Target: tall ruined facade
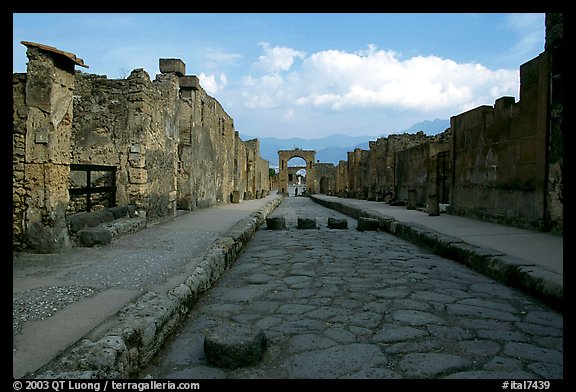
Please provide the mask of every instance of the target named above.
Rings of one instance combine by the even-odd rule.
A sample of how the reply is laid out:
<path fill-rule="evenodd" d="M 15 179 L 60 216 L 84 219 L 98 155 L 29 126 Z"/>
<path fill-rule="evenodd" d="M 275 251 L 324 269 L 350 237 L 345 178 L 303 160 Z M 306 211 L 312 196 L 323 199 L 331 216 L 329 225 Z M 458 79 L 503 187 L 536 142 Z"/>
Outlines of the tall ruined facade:
<path fill-rule="evenodd" d="M 513 97 L 502 97 L 492 106 L 482 106 L 452 117 L 450 128 L 435 136 L 427 136 L 422 133 L 393 135 L 370 142 L 369 150 L 356 149 L 332 171 L 332 177 L 323 180 L 335 185 L 330 193 L 339 196 L 381 201 L 407 201 L 412 194 L 416 205 L 424 207 L 432 200 L 449 205 L 450 213 L 513 226 L 561 234 L 563 230 L 563 65 L 564 61 L 563 18 L 561 14 L 546 14 L 546 50 L 520 67 L 520 100 L 516 103 Z"/>
<path fill-rule="evenodd" d="M 98 186 L 112 191 L 112 197 L 93 194 L 92 209 L 104 208 L 116 205 L 132 205 L 152 222 L 174 217 L 178 208 L 189 210 L 266 196 L 270 190 L 268 161 L 261 159 L 258 140 L 242 141 L 234 127 L 233 121 L 218 102 L 204 91 L 195 75 L 185 75 L 185 65 L 180 59 L 160 59 L 160 72 L 153 81 L 143 69 L 135 69 L 126 79 L 110 80 L 104 76 L 75 72 L 74 65 L 86 66 L 74 55 L 45 45 L 23 42 L 27 46 L 28 66 L 27 73 L 13 75 L 13 147 L 13 242 L 15 249 L 27 248 L 43 253 L 56 252 L 69 245 L 67 217 L 86 209 L 85 195 L 79 196 L 71 191 L 77 188 Z"/>

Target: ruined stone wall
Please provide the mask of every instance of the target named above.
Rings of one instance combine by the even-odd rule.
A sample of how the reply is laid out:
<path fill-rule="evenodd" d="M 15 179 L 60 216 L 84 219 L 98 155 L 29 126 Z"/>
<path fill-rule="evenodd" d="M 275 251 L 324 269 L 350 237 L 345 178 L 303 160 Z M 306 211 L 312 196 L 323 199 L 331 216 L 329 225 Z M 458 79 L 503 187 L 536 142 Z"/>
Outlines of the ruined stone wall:
<path fill-rule="evenodd" d="M 315 192 L 330 195 L 336 193 L 336 167 L 331 163 L 316 163 L 315 166 L 316 184 L 316 188 Z"/>
<path fill-rule="evenodd" d="M 563 44 L 563 14 L 548 13 L 546 17 L 546 41 L 545 48 L 549 55 L 550 62 L 549 69 L 550 88 L 549 99 L 549 126 L 547 168 L 546 216 L 545 217 L 546 225 L 552 232 L 563 233 L 563 169 L 564 165 L 563 156 L 563 117 L 564 85 L 565 81 L 564 72 L 565 52 Z"/>
<path fill-rule="evenodd" d="M 338 165 L 336 166 L 335 175 L 335 190 L 336 196 L 341 197 L 349 197 L 349 179 L 348 166 L 348 162 L 344 160 L 340 160 Z"/>
<path fill-rule="evenodd" d="M 397 195 L 398 191 L 396 178 L 397 172 L 396 168 L 397 152 L 425 143 L 434 137 L 426 136 L 422 131 L 414 134 L 394 134 L 384 138 L 380 138 L 369 143 L 369 150 L 356 149 L 352 152 L 348 152 L 348 161 L 341 161 L 334 172 L 334 177 L 331 181 L 334 185 L 334 194 L 347 197 L 380 201 L 387 201 L 404 197 Z M 405 179 L 405 187 L 409 180 Z"/>
<path fill-rule="evenodd" d="M 13 143 L 14 147 L 13 172 L 13 242 L 17 248 L 27 247 L 44 252 L 52 252 L 69 245 L 66 217 L 87 207 L 81 197 L 69 197 L 69 188 L 102 185 L 116 186 L 115 204 L 130 204 L 146 214 L 148 222 L 174 217 L 177 209 L 195 209 L 233 201 L 235 195 L 238 203 L 242 198 L 264 197 L 270 189 L 268 162 L 259 156 L 259 141 L 255 139 L 247 142 L 240 140 L 231 118 L 216 99 L 206 94 L 195 76 L 185 76 L 183 61 L 176 59 L 160 60 L 161 73 L 152 81 L 143 69 L 135 69 L 126 80 L 109 80 L 104 76 L 74 72 L 74 64 L 85 65 L 72 54 L 39 44 L 31 43 L 27 54 L 31 60 L 27 74 L 15 74 L 13 78 Z M 115 168 L 115 179 L 99 168 L 88 185 L 84 171 L 70 171 L 71 164 L 96 165 Z M 94 194 L 92 209 L 109 207 L 112 202 L 107 194 Z"/>
<path fill-rule="evenodd" d="M 26 91 L 26 74 L 14 74 L 13 77 L 13 244 L 16 249 L 23 248 L 26 242 L 25 234 L 26 230 L 25 219 L 25 214 L 28 206 L 27 201 L 30 196 L 30 190 L 27 188 L 25 180 L 26 148 L 26 127 L 27 111 L 25 89 Z"/>
<path fill-rule="evenodd" d="M 111 166 L 117 167 L 117 186 L 116 199 L 118 204 L 133 204 L 139 209 L 146 211 L 148 218 L 152 220 L 174 216 L 176 209 L 176 183 L 179 105 L 177 79 L 172 75 L 159 75 L 153 83 L 144 70 L 138 69 L 133 71 L 126 80 L 109 80 L 103 76 L 77 74 L 76 81 L 78 88 L 75 95 L 74 128 L 72 148 L 72 163 L 80 163 Z"/>
<path fill-rule="evenodd" d="M 13 170 L 13 244 L 16 249 L 31 247 L 42 253 L 56 252 L 70 244 L 65 220 L 66 208 L 69 200 L 68 185 L 70 154 L 70 141 L 74 79 L 74 63 L 60 53 L 55 55 L 27 42 L 28 70 L 27 75 L 17 74 L 13 76 Z"/>
<path fill-rule="evenodd" d="M 450 143 L 442 143 L 426 142 L 422 144 L 396 152 L 396 179 L 397 199 L 402 200 L 408 200 L 408 190 L 416 190 L 416 201 L 417 206 L 425 207 L 427 205 L 430 195 L 439 193 L 438 180 L 437 173 L 438 153 L 444 151 L 450 151 Z"/>
<path fill-rule="evenodd" d="M 244 199 L 248 200 L 257 198 L 261 191 L 259 182 L 260 180 L 260 175 L 257 175 L 257 169 L 259 154 L 259 142 L 256 138 L 245 142 L 244 141 L 246 158 L 246 185 L 244 189 Z"/>
<path fill-rule="evenodd" d="M 548 71 L 548 54 L 543 52 L 540 56 L 522 65 L 520 69 L 520 100 L 517 105 L 511 97 L 499 98 L 493 107 L 483 106 L 451 118 L 451 126 L 453 133 L 453 160 L 454 170 L 453 195 L 451 205 L 453 213 L 514 226 L 539 229 L 544 229 L 546 177 Z"/>
<path fill-rule="evenodd" d="M 348 182 L 349 186 L 349 197 L 360 199 L 366 199 L 368 192 L 368 186 L 366 185 L 369 181 L 367 173 L 368 167 L 367 163 L 370 151 L 357 148 L 352 152 L 348 152 L 348 174 L 349 178 Z"/>
<path fill-rule="evenodd" d="M 259 156 L 259 145 L 257 140 L 243 142 L 234 129 L 233 120 L 224 110 L 218 101 L 205 92 L 195 76 L 184 76 L 174 72 L 162 72 L 152 82 L 144 71 L 135 69 L 127 80 L 114 80 L 88 75 L 78 79 L 90 82 L 90 88 L 82 88 L 85 94 L 83 99 L 78 98 L 79 130 L 84 144 L 76 155 L 91 163 L 115 165 L 119 168 L 117 197 L 120 203 L 126 202 L 145 209 L 150 219 L 160 219 L 174 215 L 176 209 L 193 210 L 231 201 L 234 189 L 239 192 L 240 200 L 255 197 L 264 166 L 256 167 Z M 268 167 L 265 174 L 267 179 Z"/>
<path fill-rule="evenodd" d="M 368 180 L 367 178 L 368 192 L 367 199 L 373 201 L 380 201 L 384 199 L 386 193 L 393 190 L 393 176 L 391 181 L 389 177 L 394 172 L 388 169 L 393 166 L 394 154 L 389 154 L 388 143 L 388 139 L 384 138 L 380 138 L 375 141 L 369 142 L 369 152 L 367 164 L 368 166 L 367 170 Z M 387 184 L 392 185 L 387 187 Z"/>
<path fill-rule="evenodd" d="M 230 201 L 234 185 L 235 172 L 234 168 L 235 132 L 232 118 L 225 112 L 217 100 L 207 95 L 205 91 L 200 88 L 194 92 L 192 100 L 196 114 L 192 123 L 191 136 L 191 147 L 190 151 L 192 163 L 190 171 L 191 188 L 193 192 L 192 198 L 194 208 L 203 208 Z"/>
<path fill-rule="evenodd" d="M 197 169 L 195 166 L 196 162 L 194 153 L 196 148 L 192 142 L 192 137 L 193 121 L 195 114 L 194 102 L 190 99 L 183 98 L 179 100 L 179 136 L 178 152 L 177 175 L 177 208 L 183 210 L 193 210 L 197 208 L 197 194 L 194 190 L 192 179 L 193 173 Z"/>
<path fill-rule="evenodd" d="M 269 167 L 269 161 L 262 158 L 258 153 L 257 157 L 256 174 L 256 182 L 257 192 L 257 198 L 263 198 L 269 195 L 271 189 L 271 185 Z"/>

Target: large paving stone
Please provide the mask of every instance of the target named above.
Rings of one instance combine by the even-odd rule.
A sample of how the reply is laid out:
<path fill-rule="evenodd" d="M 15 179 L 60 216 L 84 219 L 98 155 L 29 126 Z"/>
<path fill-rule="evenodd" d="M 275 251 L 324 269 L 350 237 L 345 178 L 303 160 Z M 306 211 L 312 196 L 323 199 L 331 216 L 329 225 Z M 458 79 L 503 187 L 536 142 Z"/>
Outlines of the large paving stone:
<path fill-rule="evenodd" d="M 352 344 L 346 345 L 333 346 L 325 349 L 311 351 L 298 354 L 290 357 L 284 364 L 291 378 L 318 379 L 326 379 L 339 378 L 345 375 L 357 372 L 365 368 L 376 367 L 386 363 L 386 357 L 380 350 L 377 345 L 365 344 Z"/>
<path fill-rule="evenodd" d="M 266 347 L 266 338 L 263 331 L 244 324 L 228 323 L 220 325 L 214 329 L 205 337 L 204 344 L 204 349 L 208 363 L 217 367 L 232 369 L 242 367 L 255 365 L 261 360 Z"/>
<path fill-rule="evenodd" d="M 412 353 L 405 355 L 399 363 L 400 369 L 405 372 L 408 376 L 418 378 L 425 378 L 434 377 L 444 373 L 448 373 L 460 370 L 465 369 L 469 366 L 469 361 L 464 358 L 452 354 L 434 353 Z"/>

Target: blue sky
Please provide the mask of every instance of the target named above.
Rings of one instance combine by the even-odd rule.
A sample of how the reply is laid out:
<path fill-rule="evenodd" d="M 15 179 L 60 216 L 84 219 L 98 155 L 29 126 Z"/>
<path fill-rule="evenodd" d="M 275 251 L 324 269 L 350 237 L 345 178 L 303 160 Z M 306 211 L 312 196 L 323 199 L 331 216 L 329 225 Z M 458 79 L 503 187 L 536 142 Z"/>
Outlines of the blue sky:
<path fill-rule="evenodd" d="M 80 71 L 109 76 L 110 79 L 125 78 L 133 69 L 144 68 L 153 80 L 158 72 L 159 58 L 181 58 L 186 65 L 186 74 L 199 76 L 203 88 L 219 101 L 235 122 L 235 127 L 243 135 L 286 138 L 293 137 L 318 138 L 332 134 L 371 136 L 400 132 L 417 122 L 439 118 L 445 119 L 481 105 L 492 105 L 500 96 L 514 96 L 518 100 L 520 65 L 543 52 L 545 35 L 544 14 L 370 13 L 229 13 L 206 14 L 202 13 L 139 13 L 135 14 L 109 13 L 50 14 L 14 13 L 13 18 L 13 72 L 25 72 L 27 60 L 22 40 L 37 42 L 76 54 L 91 68 Z"/>

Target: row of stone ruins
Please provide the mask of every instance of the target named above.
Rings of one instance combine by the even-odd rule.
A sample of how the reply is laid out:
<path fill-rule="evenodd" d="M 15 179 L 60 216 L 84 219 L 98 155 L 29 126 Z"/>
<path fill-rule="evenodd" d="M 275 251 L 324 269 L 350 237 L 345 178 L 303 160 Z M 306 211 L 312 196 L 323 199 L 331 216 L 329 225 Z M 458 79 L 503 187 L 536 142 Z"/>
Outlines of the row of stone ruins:
<path fill-rule="evenodd" d="M 76 66 L 88 67 L 73 54 L 46 45 L 23 41 L 27 49 L 27 73 L 13 75 L 13 243 L 16 250 L 27 249 L 42 253 L 53 253 L 74 245 L 71 223 L 96 221 L 103 215 L 96 212 L 116 206 L 129 206 L 148 222 L 169 219 L 175 216 L 178 209 L 191 210 L 220 204 L 265 197 L 271 190 L 269 163 L 260 157 L 259 140 L 241 140 L 232 120 L 217 101 L 203 90 L 196 76 L 185 75 L 185 63 L 178 59 L 160 59 L 160 72 L 152 82 L 145 70 L 135 69 L 126 79 L 110 80 L 103 76 L 74 71 Z M 91 213 L 84 220 L 73 220 L 74 215 Z"/>
<path fill-rule="evenodd" d="M 24 41 L 29 62 L 26 73 L 13 74 L 13 243 L 16 250 L 27 249 L 44 253 L 56 252 L 74 244 L 70 228 L 71 216 L 118 206 L 127 206 L 149 222 L 174 218 L 178 209 L 190 210 L 265 196 L 274 188 L 287 182 L 288 171 L 270 177 L 269 162 L 260 157 L 259 140 L 241 141 L 232 119 L 215 99 L 206 94 L 196 76 L 186 75 L 184 63 L 178 59 L 160 59 L 160 72 L 153 81 L 143 69 L 136 69 L 125 79 L 110 80 L 102 76 L 75 71 L 75 66 L 88 67 L 74 54 L 45 45 Z M 279 166 L 295 155 L 307 161 L 307 192 L 388 202 L 404 202 L 425 207 L 431 198 L 448 206 L 450 213 L 516 226 L 559 233 L 563 233 L 563 72 L 563 35 L 561 14 L 547 14 L 545 51 L 520 67 L 520 100 L 503 96 L 492 106 L 483 106 L 452 117 L 450 128 L 435 137 L 421 133 L 392 135 L 370 142 L 370 150 L 356 149 L 337 165 L 314 162 L 314 151 L 279 151 Z"/>

